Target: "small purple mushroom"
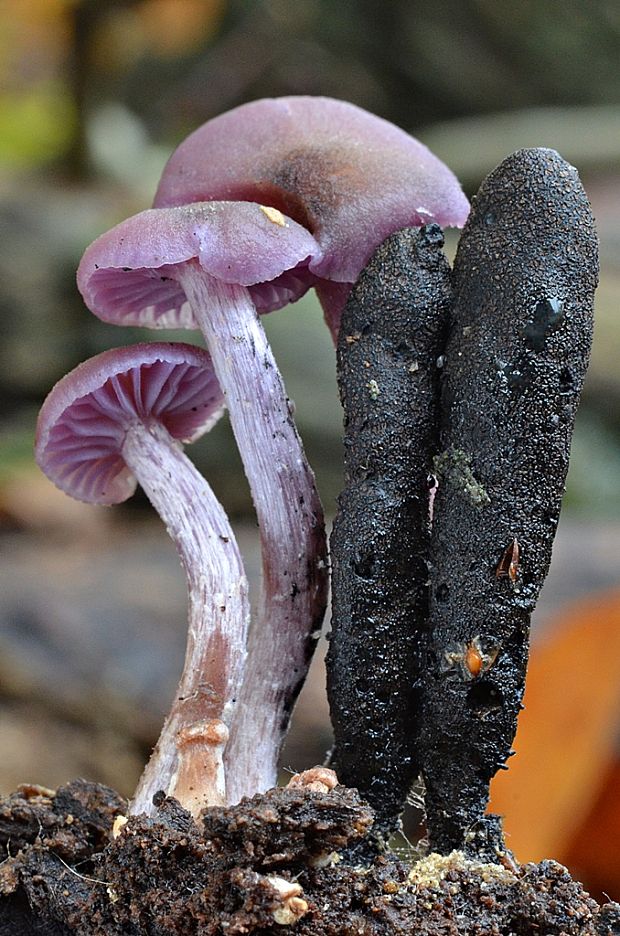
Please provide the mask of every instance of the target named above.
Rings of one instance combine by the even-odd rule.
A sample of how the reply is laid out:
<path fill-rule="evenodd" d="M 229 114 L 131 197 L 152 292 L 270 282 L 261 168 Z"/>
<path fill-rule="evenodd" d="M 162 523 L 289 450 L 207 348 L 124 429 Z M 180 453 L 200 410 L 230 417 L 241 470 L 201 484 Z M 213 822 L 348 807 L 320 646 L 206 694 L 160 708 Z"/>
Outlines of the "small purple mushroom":
<path fill-rule="evenodd" d="M 436 222 L 444 226 L 463 226 L 470 206 L 455 176 L 428 148 L 398 127 L 350 103 L 325 97 L 293 96 L 250 102 L 212 119 L 188 136 L 172 155 L 161 178 L 154 205 L 164 207 L 214 200 L 254 201 L 277 209 L 312 233 L 321 249 L 308 262 L 333 337 L 337 336 L 342 309 L 351 287 L 379 244 L 397 230 Z"/>
<path fill-rule="evenodd" d="M 196 816 L 204 806 L 226 802 L 223 759 L 234 703 L 242 681 L 249 613 L 248 587 L 240 554 L 226 515 L 209 486 L 183 452 L 180 443 L 194 440 L 210 428 L 221 410 L 221 395 L 207 352 L 187 345 L 152 343 L 104 352 L 77 367 L 54 386 L 43 405 L 38 420 L 35 453 L 39 466 L 60 489 L 82 501 L 111 505 L 131 497 L 138 481 L 167 526 L 186 572 L 189 593 L 188 636 L 184 668 L 178 690 L 156 747 L 140 781 L 131 805 L 131 812 L 153 814 L 153 795 L 160 790 L 175 797 Z"/>
<path fill-rule="evenodd" d="M 283 383 L 256 311 L 277 308 L 308 289 L 307 262 L 319 250 L 313 237 L 302 227 L 273 209 L 245 202 L 212 202 L 169 209 L 151 209 L 131 218 L 105 234 L 87 248 L 78 271 L 78 284 L 87 304 L 100 318 L 120 324 L 162 326 L 183 325 L 201 328 L 211 355 L 212 366 L 223 392 L 252 493 L 260 530 L 263 564 L 263 588 L 251 641 L 251 663 L 231 731 L 227 796 L 233 801 L 276 784 L 277 761 L 292 706 L 304 679 L 315 642 L 312 636 L 324 616 L 327 593 L 326 545 L 322 506 L 292 418 Z"/>

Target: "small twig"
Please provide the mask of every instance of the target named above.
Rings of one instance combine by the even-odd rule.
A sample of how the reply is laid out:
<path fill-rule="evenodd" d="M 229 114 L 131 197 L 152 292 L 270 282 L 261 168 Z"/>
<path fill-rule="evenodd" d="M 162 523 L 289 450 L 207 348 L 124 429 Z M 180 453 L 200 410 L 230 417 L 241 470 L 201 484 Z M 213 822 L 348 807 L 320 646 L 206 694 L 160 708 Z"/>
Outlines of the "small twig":
<path fill-rule="evenodd" d="M 66 862 L 55 852 L 51 852 L 61 863 L 68 871 L 77 877 L 87 882 L 88 882 L 100 885 L 104 885 L 108 887 L 113 887 L 112 882 L 103 881 L 100 879 L 96 879 L 79 873 Z"/>

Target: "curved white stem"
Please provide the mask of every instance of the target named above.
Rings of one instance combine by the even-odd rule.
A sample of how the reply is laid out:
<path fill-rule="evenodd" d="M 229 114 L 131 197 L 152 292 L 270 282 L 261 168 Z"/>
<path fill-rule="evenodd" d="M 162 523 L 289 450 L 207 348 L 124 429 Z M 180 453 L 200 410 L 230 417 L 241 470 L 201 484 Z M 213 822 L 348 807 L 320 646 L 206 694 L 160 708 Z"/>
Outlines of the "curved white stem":
<path fill-rule="evenodd" d="M 304 680 L 325 610 L 327 591 L 326 545 L 322 506 L 290 410 L 282 379 L 247 288 L 214 280 L 195 261 L 182 266 L 178 274 L 193 312 L 202 329 L 226 403 L 254 501 L 261 538 L 263 581 L 257 617 L 250 634 L 246 674 L 231 728 L 231 736 L 225 755 L 228 801 L 237 802 L 241 797 L 268 789 L 277 781 L 277 762 L 294 702 Z"/>
<path fill-rule="evenodd" d="M 235 703 L 242 683 L 249 614 L 248 586 L 241 557 L 227 517 L 208 484 L 164 427 L 156 423 L 145 425 L 136 423 L 128 430 L 123 446 L 123 457 L 164 522 L 177 548 L 188 582 L 188 636 L 184 667 L 177 693 L 157 744 L 140 780 L 129 812 L 153 814 L 152 796 L 160 790 L 175 797 L 196 816 L 204 806 L 225 803 L 223 756 Z"/>

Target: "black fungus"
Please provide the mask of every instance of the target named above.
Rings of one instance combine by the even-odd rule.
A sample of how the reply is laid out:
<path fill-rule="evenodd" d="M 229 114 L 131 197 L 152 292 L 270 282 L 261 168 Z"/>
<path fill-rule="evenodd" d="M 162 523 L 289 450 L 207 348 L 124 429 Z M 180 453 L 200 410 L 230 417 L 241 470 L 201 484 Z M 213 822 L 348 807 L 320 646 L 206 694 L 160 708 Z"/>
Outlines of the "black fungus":
<path fill-rule="evenodd" d="M 377 841 L 394 829 L 419 766 L 415 754 L 415 733 L 418 727 L 420 667 L 424 654 L 428 610 L 429 476 L 438 439 L 438 359 L 444 345 L 451 291 L 449 267 L 442 252 L 443 234 L 436 224 L 418 231 L 407 229 L 393 235 L 379 248 L 353 290 L 343 316 L 338 345 L 339 384 L 345 419 L 345 481 L 331 540 L 333 609 L 331 642 L 327 660 L 329 697 L 335 736 L 333 763 L 342 782 L 358 788 L 377 813 L 376 834 Z"/>
<path fill-rule="evenodd" d="M 576 171 L 551 149 L 520 150 L 506 159 L 482 184 L 459 244 L 453 273 L 454 303 L 442 379 L 442 423 L 440 452 L 434 466 L 439 479 L 432 532 L 430 569 L 432 646 L 426 669 L 421 743 L 430 847 L 445 852 L 476 842 L 476 830 L 489 825 L 484 816 L 490 779 L 510 754 L 524 687 L 531 613 L 548 570 L 567 469 L 574 419 L 591 345 L 594 294 L 598 273 L 597 239 L 590 207 Z M 468 647 L 496 647 L 496 652 L 477 663 L 473 672 L 454 661 L 468 659 Z"/>

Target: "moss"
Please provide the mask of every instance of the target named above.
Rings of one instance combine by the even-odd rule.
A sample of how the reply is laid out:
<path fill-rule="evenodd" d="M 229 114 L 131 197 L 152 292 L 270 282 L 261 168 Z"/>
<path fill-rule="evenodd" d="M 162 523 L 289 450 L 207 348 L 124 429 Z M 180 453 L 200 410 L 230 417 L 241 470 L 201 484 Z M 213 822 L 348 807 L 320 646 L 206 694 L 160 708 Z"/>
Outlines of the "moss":
<path fill-rule="evenodd" d="M 471 466 L 471 456 L 459 449 L 451 447 L 435 457 L 433 463 L 434 472 L 440 481 L 461 490 L 475 506 L 482 508 L 490 503 L 490 498 L 483 486 L 474 476 Z"/>

